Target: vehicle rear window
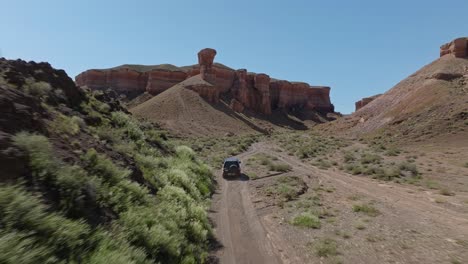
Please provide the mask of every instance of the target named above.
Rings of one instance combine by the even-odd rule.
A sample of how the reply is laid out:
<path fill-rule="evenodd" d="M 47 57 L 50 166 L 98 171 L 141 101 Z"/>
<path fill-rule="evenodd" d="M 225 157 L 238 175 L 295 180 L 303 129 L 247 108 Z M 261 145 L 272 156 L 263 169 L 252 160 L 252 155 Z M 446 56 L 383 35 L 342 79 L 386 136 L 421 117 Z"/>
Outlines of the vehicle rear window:
<path fill-rule="evenodd" d="M 238 166 L 238 162 L 234 161 L 226 161 L 224 164 L 224 168 L 228 168 L 232 165 L 234 165 Z"/>

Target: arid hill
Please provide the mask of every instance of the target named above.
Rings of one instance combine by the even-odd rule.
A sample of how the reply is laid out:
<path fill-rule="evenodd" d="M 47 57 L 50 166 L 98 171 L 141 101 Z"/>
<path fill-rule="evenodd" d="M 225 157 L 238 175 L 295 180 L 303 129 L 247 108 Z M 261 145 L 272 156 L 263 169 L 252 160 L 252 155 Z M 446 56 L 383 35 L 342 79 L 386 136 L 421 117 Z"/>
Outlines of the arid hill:
<path fill-rule="evenodd" d="M 343 117 L 329 124 L 325 124 L 321 127 L 326 131 L 339 131 L 353 136 L 370 135 L 378 136 L 384 134 L 387 138 L 397 140 L 403 138 L 412 141 L 426 141 L 436 137 L 449 138 L 467 138 L 468 134 L 466 129 L 468 124 L 468 77 L 467 38 L 460 38 L 441 47 L 441 57 L 411 75 L 382 95 L 369 102 L 350 116 Z"/>
<path fill-rule="evenodd" d="M 188 87 L 198 85 L 213 86 L 203 80 L 198 76 L 194 76 L 176 85 L 145 102 L 131 109 L 131 112 L 135 115 L 150 120 L 157 121 L 166 128 L 177 133 L 199 135 L 207 135 L 231 133 L 252 133 L 256 131 L 240 119 L 242 117 L 225 105 L 219 104 L 217 108 L 211 105 L 196 92 Z"/>

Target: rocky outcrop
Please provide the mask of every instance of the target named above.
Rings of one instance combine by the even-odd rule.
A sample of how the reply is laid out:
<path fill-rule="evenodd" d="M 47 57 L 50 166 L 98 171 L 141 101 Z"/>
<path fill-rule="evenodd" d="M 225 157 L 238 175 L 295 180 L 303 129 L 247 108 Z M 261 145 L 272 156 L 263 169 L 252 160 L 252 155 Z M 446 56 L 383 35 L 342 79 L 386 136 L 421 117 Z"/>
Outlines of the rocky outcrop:
<path fill-rule="evenodd" d="M 230 103 L 230 108 L 237 112 L 242 113 L 244 110 L 244 105 L 242 103 L 235 99 L 232 99 Z"/>
<path fill-rule="evenodd" d="M 108 88 L 111 88 L 117 92 L 129 96 L 135 96 L 143 93 L 146 89 L 148 74 L 125 68 L 115 69 L 105 71 L 101 70 L 89 70 L 82 73 L 78 75 L 75 79 L 76 84 L 79 86 L 86 86 L 91 89 L 96 90 L 104 90 Z"/>
<path fill-rule="evenodd" d="M 264 74 L 258 74 L 254 76 L 255 88 L 259 91 L 260 99 L 260 112 L 267 115 L 271 114 L 270 92 L 269 83 L 270 85 L 270 78 L 268 75 Z"/>
<path fill-rule="evenodd" d="M 104 89 L 111 88 L 120 93 L 135 97 L 146 92 L 152 95 L 156 95 L 179 83 L 183 83 L 184 87 L 195 91 L 207 100 L 214 103 L 218 102 L 221 96 L 229 100 L 231 108 L 239 112 L 247 110 L 267 115 L 271 115 L 273 110 L 318 111 L 324 113 L 334 112 L 334 107 L 330 101 L 330 88 L 322 86 L 311 86 L 306 83 L 271 79 L 267 74 L 248 73 L 246 69 L 234 70 L 220 64 L 213 63 L 217 51 L 213 49 L 207 48 L 198 52 L 198 64 L 190 67 L 181 67 L 179 71 L 173 69 L 154 69 L 147 71 L 140 71 L 126 67 L 117 68 L 106 70 L 87 70 L 76 77 L 76 83 L 80 86 L 87 86 L 92 89 Z"/>
<path fill-rule="evenodd" d="M 293 83 L 281 80 L 270 82 L 271 98 L 272 105 L 278 108 L 290 109 L 291 108 L 309 110 L 313 110 L 326 113 L 334 111 L 334 106 L 331 104 L 329 95 L 330 91 L 330 87 L 320 86 L 311 86 L 306 83 Z"/>
<path fill-rule="evenodd" d="M 463 37 L 461 38 L 457 38 L 450 42 L 445 44 L 440 47 L 440 57 L 450 54 L 454 55 L 456 57 L 460 58 L 464 58 L 468 57 L 468 37 Z"/>
<path fill-rule="evenodd" d="M 462 76 L 464 75 L 460 73 L 446 72 L 442 71 L 438 71 L 436 72 L 429 77 L 432 79 L 436 79 L 440 80 L 449 81 L 460 78 L 464 77 Z"/>
<path fill-rule="evenodd" d="M 364 98 L 360 100 L 355 103 L 355 111 L 357 111 L 366 105 L 380 96 L 382 95 L 380 94 L 378 94 L 373 96 L 365 98 Z"/>
<path fill-rule="evenodd" d="M 214 58 L 216 54 L 216 50 L 209 48 L 205 48 L 198 53 L 198 62 L 200 69 L 200 74 L 202 79 L 211 83 L 215 82 L 215 72 L 213 69 L 213 64 Z"/>
<path fill-rule="evenodd" d="M 124 94 L 130 97 L 135 97 L 145 92 L 146 91 L 152 95 L 156 95 L 178 83 L 179 83 L 187 78 L 187 73 L 180 71 L 168 71 L 170 70 L 157 69 L 146 72 L 139 72 L 135 70 L 127 68 L 117 68 L 119 69 L 101 70 L 89 70 L 82 73 L 75 77 L 75 81 L 78 86 L 86 86 L 94 90 L 104 90 L 110 88 L 119 93 Z"/>
<path fill-rule="evenodd" d="M 180 71 L 171 71 L 157 70 L 153 70 L 148 73 L 148 80 L 146 86 L 146 91 L 152 95 L 156 95 L 181 82 L 187 78 L 187 73 Z"/>
<path fill-rule="evenodd" d="M 212 103 L 219 103 L 220 93 L 219 89 L 214 85 L 204 80 L 201 75 L 195 75 L 197 76 L 193 76 L 182 82 L 179 84 L 185 88 L 192 90 L 196 92 L 202 97 L 204 98 L 208 101 Z"/>

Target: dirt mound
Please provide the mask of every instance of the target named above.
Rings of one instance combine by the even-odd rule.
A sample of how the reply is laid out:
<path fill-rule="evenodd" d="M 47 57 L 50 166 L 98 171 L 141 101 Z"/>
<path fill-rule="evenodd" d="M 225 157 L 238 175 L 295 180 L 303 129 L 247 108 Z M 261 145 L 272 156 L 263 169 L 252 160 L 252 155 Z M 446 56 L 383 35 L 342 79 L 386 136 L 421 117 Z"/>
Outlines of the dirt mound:
<path fill-rule="evenodd" d="M 179 134 L 190 135 L 222 135 L 227 133 L 240 134 L 254 133 L 262 130 L 262 128 L 255 125 L 249 121 L 243 116 L 235 112 L 231 109 L 222 101 L 216 104 L 210 104 L 196 92 L 187 88 L 195 86 L 212 86 L 197 76 L 195 76 L 172 87 L 160 94 L 129 110 L 136 116 L 160 123 L 162 126 Z"/>
<path fill-rule="evenodd" d="M 355 136 L 370 134 L 377 136 L 383 134 L 387 137 L 398 139 L 404 138 L 419 141 L 423 141 L 442 136 L 467 134 L 466 128 L 468 121 L 468 60 L 451 56 L 443 56 L 406 78 L 391 89 L 356 112 L 349 116 L 341 118 L 332 123 L 321 126 L 326 131 L 342 131 L 347 134 Z"/>

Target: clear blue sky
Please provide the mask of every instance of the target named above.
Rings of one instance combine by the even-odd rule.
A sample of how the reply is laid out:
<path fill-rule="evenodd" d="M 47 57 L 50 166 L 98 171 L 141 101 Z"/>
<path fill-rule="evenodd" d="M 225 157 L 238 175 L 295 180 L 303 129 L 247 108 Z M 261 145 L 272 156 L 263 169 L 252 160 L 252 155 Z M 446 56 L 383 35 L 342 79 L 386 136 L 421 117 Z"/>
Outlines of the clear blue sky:
<path fill-rule="evenodd" d="M 234 68 L 246 68 L 250 71 L 267 73 L 272 77 L 294 81 L 304 81 L 314 85 L 327 85 L 332 87 L 331 96 L 337 110 L 346 113 L 354 111 L 354 102 L 361 98 L 386 91 L 399 81 L 438 57 L 438 50 L 440 45 L 456 37 L 468 35 L 468 0 L 434 1 L 430 0 L 354 1 L 315 1 L 311 0 L 295 1 L 253 1 L 236 0 L 186 1 L 171 0 L 161 1 L 121 1 L 13 0 L 0 0 L 0 55 L 12 59 L 21 58 L 26 60 L 49 61 L 54 67 L 65 69 L 72 78 L 81 71 L 91 68 L 104 68 L 127 63 L 142 64 L 154 64 L 169 63 L 181 66 L 197 63 L 196 53 L 202 48 L 211 47 L 219 51 L 215 60 Z"/>

